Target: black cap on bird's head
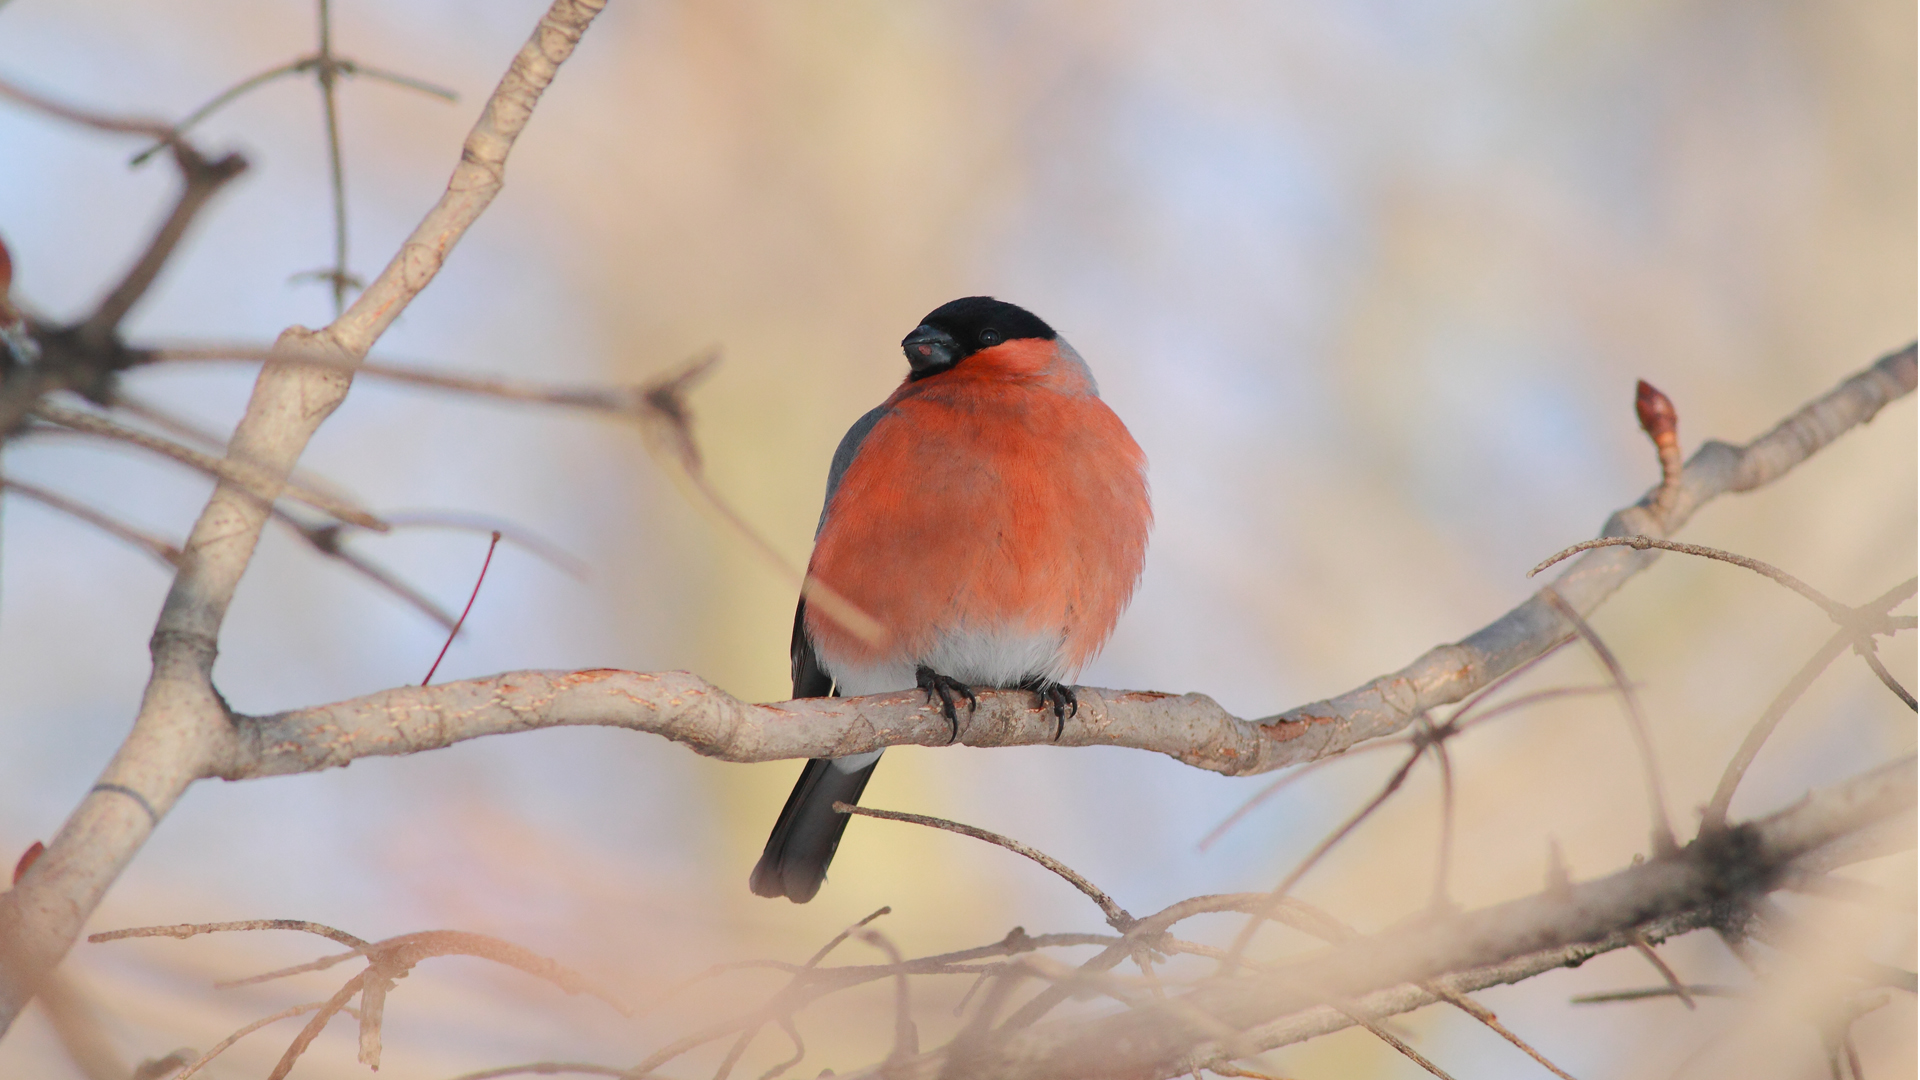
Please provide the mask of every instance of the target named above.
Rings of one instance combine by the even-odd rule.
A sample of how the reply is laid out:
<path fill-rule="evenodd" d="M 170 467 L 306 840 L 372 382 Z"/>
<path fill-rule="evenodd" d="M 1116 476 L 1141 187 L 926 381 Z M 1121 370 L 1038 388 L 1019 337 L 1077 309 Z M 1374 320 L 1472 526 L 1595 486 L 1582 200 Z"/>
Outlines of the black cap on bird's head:
<path fill-rule="evenodd" d="M 946 371 L 974 353 L 1008 341 L 1024 339 L 1054 340 L 1057 336 L 1054 330 L 1035 315 L 1015 305 L 984 296 L 974 296 L 952 301 L 934 310 L 901 343 L 911 368 L 909 379 L 915 380 Z"/>

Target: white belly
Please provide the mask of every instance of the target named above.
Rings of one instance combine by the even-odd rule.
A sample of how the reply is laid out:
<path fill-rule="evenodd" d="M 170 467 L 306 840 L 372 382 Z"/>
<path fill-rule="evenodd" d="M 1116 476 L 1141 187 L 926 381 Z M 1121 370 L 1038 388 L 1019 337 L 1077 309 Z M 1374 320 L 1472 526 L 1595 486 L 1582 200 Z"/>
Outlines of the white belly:
<path fill-rule="evenodd" d="M 818 653 L 821 664 L 835 679 L 840 696 L 859 696 L 915 688 L 917 668 L 922 665 L 971 686 L 1012 687 L 1036 676 L 1049 681 L 1064 681 L 1075 673 L 1065 669 L 1062 657 L 1063 633 L 1025 630 L 963 628 L 945 633 L 923 656 L 896 658 L 874 665 L 850 664 L 825 652 Z"/>

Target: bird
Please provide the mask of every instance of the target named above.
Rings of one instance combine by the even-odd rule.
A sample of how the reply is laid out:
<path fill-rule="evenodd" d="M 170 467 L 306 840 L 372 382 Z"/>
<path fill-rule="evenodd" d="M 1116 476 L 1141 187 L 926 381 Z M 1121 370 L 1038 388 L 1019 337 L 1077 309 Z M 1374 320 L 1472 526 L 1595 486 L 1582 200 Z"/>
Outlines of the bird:
<path fill-rule="evenodd" d="M 1123 423 L 1100 398 L 1098 384 L 1083 358 L 1043 320 L 1013 303 L 969 295 L 935 308 L 901 342 L 910 369 L 897 390 L 852 425 L 832 456 L 808 576 L 878 623 L 883 634 L 862 634 L 800 596 L 790 646 L 793 697 L 855 696 L 918 689 L 939 706 L 958 740 L 957 700 L 975 706 L 974 688 L 1025 689 L 1054 716 L 1056 740 L 1079 706 L 1069 682 L 1109 639 L 1141 576 L 1152 518 L 1145 456 Z M 754 894 L 804 903 L 816 896 L 850 817 L 833 804 L 856 804 L 883 752 L 808 760 L 749 879 Z"/>

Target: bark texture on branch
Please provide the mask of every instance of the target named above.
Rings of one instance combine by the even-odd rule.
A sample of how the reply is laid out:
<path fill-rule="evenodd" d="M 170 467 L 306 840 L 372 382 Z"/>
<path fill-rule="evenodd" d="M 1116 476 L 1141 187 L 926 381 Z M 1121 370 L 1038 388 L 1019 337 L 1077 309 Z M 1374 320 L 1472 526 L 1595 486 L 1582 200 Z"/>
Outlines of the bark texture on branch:
<path fill-rule="evenodd" d="M 0 897 L 0 1034 L 10 1025 L 38 981 L 65 953 L 106 890 L 190 783 L 207 775 L 232 739 L 230 716 L 211 679 L 220 626 L 272 510 L 270 496 L 279 492 L 315 430 L 343 400 L 352 380 L 350 372 L 320 365 L 268 363 L 261 371 L 245 413 L 229 443 L 226 463 L 247 481 L 219 483 L 190 535 L 150 644 L 155 665 L 131 733 L 30 873 Z M 444 194 L 381 274 L 342 316 L 320 332 L 290 327 L 276 347 L 287 352 L 356 362 L 437 272 L 447 254 L 501 188 L 507 155 L 542 93 L 606 0 L 555 0 L 481 111 Z"/>
<path fill-rule="evenodd" d="M 1675 853 L 1596 879 L 1451 917 L 1425 921 L 1340 944 L 1285 966 L 1213 980 L 1185 993 L 1092 1021 L 1057 1021 L 1010 1033 L 965 1061 L 964 1075 L 995 1080 L 1064 1080 L 1075 1076 L 1158 1080 L 1308 1038 L 1353 1023 L 1344 1013 L 1381 1017 L 1435 1001 L 1422 982 L 1461 992 L 1524 978 L 1629 944 L 1636 935 L 1660 938 L 1708 925 L 1740 930 L 1748 905 L 1765 895 L 1800 860 L 1846 841 L 1915 806 L 1914 761 L 1910 756 L 1814 794 L 1784 811 L 1703 837 Z M 942 1050 L 875 1071 L 891 1079 L 941 1076 L 950 1064 Z"/>
<path fill-rule="evenodd" d="M 746 704 L 690 673 L 524 671 L 424 688 L 399 688 L 352 700 L 258 718 L 241 717 L 206 775 L 234 779 L 308 771 L 347 764 L 356 757 L 411 753 L 485 735 L 567 725 L 617 726 L 662 735 L 710 757 L 740 762 L 846 755 L 898 744 L 945 745 L 950 726 L 917 690 L 855 699 L 819 699 L 763 705 Z M 958 741 L 969 746 L 1114 745 L 1160 752 L 1194 766 L 1229 775 L 1257 773 L 1331 756 L 1363 741 L 1399 732 L 1424 711 L 1458 701 L 1557 644 L 1573 628 L 1537 594 L 1465 640 L 1433 649 L 1407 667 L 1340 696 L 1259 720 L 1237 719 L 1207 696 L 1081 688 L 1079 711 L 1056 741 L 1053 715 L 1036 707 L 1032 694 L 1018 691 L 981 692 L 977 710 L 962 719 Z M 1915 350 L 1911 345 L 1856 374 L 1744 447 L 1709 441 L 1687 464 L 1672 512 L 1661 522 L 1652 509 L 1654 493 L 1610 517 L 1602 535 L 1666 535 L 1718 494 L 1749 490 L 1778 478 L 1820 448 L 1915 387 Z M 1591 611 L 1660 553 L 1621 547 L 1591 550 L 1571 561 L 1550 585 L 1578 611 Z"/>

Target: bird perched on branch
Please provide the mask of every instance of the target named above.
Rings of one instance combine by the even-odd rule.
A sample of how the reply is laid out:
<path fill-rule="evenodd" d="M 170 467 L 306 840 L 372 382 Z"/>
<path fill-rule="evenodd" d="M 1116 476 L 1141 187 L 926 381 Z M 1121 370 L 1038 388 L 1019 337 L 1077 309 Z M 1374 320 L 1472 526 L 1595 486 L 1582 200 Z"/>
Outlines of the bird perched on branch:
<path fill-rule="evenodd" d="M 1048 324 L 1020 307 L 987 297 L 966 297 L 933 310 L 901 343 L 911 370 L 898 390 L 852 425 L 833 456 L 808 576 L 821 587 L 811 605 L 804 594 L 796 612 L 791 649 L 793 697 L 855 696 L 919 688 L 939 704 L 958 738 L 960 706 L 971 712 L 975 687 L 1030 690 L 1056 720 L 1056 737 L 1079 707 L 1068 681 L 1104 645 L 1140 577 L 1151 519 L 1144 456 L 1118 417 L 1102 402 L 1088 365 Z M 832 805 L 857 802 L 882 753 L 875 752 L 808 761 L 750 878 L 754 893 L 804 903 L 816 895 L 849 818 Z"/>

